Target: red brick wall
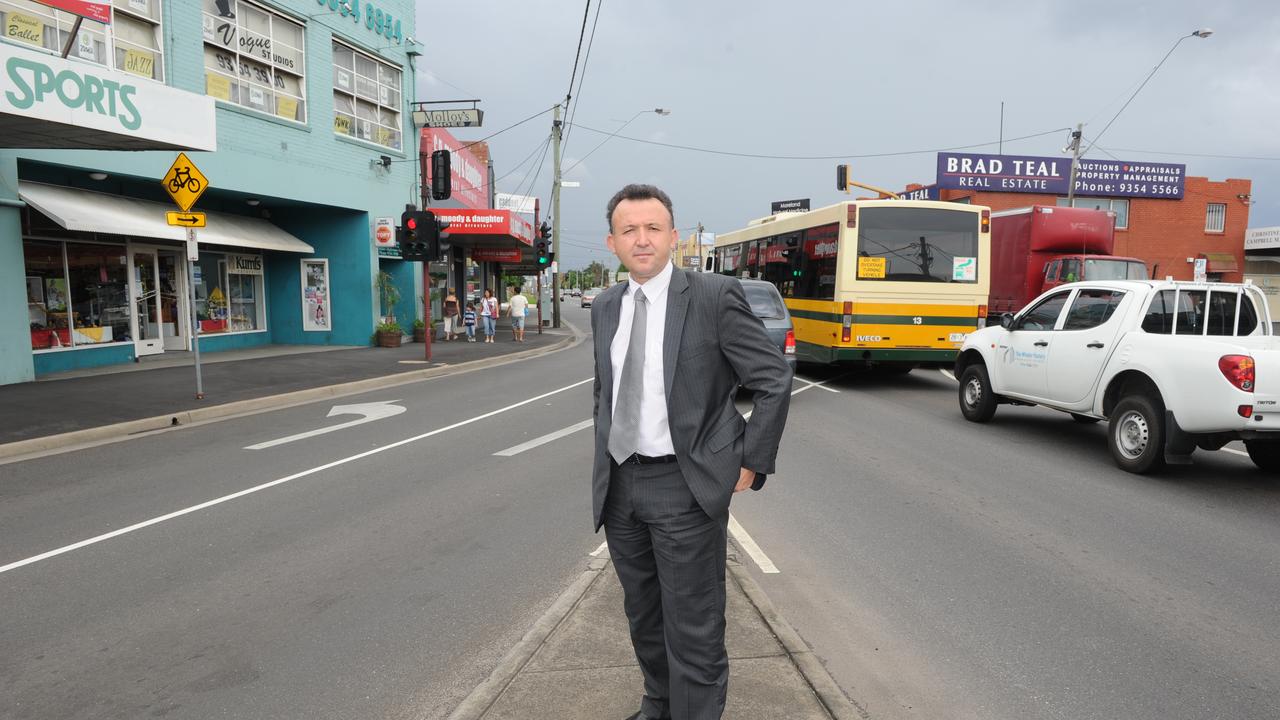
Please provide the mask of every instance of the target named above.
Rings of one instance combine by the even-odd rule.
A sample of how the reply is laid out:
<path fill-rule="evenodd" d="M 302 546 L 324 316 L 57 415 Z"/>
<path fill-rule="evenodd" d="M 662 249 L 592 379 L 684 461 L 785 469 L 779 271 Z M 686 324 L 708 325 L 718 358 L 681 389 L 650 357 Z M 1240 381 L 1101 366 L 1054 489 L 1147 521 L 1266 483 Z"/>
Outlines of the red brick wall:
<path fill-rule="evenodd" d="M 1193 280 L 1194 266 L 1185 260 L 1206 252 L 1233 254 L 1240 272 L 1244 270 L 1244 237 L 1248 222 L 1249 207 L 1238 196 L 1251 194 L 1251 180 L 1235 178 L 1216 183 L 1204 177 L 1187 176 L 1182 200 L 1130 198 L 1128 228 L 1116 231 L 1116 254 L 1142 259 L 1150 269 L 1155 266 L 1155 277 L 1171 276 L 1180 280 Z M 941 190 L 942 200 L 954 200 L 970 196 L 972 203 L 986 205 L 995 210 L 1004 210 L 1037 204 L 1056 205 L 1058 195 L 975 192 L 964 190 Z M 1211 203 L 1226 204 L 1225 228 L 1221 233 L 1205 232 L 1207 206 Z M 1221 279 L 1228 282 L 1241 282 L 1243 272 L 1225 273 Z"/>

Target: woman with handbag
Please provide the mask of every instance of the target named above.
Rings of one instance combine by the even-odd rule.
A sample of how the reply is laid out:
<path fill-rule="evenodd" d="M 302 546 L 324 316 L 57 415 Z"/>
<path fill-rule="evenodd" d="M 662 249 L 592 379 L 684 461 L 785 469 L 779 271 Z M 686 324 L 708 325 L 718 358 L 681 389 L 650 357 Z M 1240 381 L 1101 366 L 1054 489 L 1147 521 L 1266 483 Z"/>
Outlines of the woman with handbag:
<path fill-rule="evenodd" d="M 456 338 L 457 320 L 460 312 L 459 303 L 453 288 L 449 288 L 443 302 L 443 318 L 445 339 L 451 341 Z"/>

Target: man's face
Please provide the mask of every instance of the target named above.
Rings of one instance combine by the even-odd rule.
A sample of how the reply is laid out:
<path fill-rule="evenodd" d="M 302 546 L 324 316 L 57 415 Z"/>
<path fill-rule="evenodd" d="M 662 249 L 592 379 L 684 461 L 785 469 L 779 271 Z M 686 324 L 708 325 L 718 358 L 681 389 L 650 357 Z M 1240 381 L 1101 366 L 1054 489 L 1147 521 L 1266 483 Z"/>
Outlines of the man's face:
<path fill-rule="evenodd" d="M 611 232 L 606 239 L 609 250 L 617 255 L 634 279 L 642 283 L 658 274 L 667 266 L 678 239 L 678 233 L 673 227 L 671 215 L 661 201 L 654 199 L 623 200 L 616 206 L 611 221 Z"/>

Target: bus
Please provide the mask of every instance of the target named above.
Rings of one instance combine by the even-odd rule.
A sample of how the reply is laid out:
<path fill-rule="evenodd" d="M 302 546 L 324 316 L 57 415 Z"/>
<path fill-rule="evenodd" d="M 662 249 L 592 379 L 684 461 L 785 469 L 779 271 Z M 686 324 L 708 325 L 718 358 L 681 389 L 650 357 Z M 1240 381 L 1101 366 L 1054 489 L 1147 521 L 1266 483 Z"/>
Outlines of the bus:
<path fill-rule="evenodd" d="M 846 202 L 806 212 L 775 215 L 751 222 L 746 228 L 718 235 L 707 269 L 725 275 L 766 280 L 778 287 L 793 318 L 798 361 L 819 364 L 862 363 L 908 370 L 920 364 L 951 363 L 968 333 L 985 326 L 990 277 L 990 208 L 951 202 L 903 200 L 863 200 Z"/>

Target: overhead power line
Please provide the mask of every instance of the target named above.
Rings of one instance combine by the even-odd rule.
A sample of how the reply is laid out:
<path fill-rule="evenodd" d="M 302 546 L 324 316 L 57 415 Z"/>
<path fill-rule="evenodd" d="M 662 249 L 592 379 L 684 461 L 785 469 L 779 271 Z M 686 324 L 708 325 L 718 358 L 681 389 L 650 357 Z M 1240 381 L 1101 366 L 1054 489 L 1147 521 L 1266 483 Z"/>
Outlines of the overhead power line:
<path fill-rule="evenodd" d="M 639 143 L 695 152 L 744 158 L 799 161 L 853 159 L 862 158 L 891 157 L 952 151 L 997 145 L 996 141 L 987 142 L 941 148 L 875 153 L 853 153 L 809 156 L 764 154 L 737 152 L 660 142 L 615 134 L 582 125 L 577 125 L 587 131 Z M 1056 134 L 1071 129 L 1064 127 L 1005 140 L 1005 142 L 1012 142 Z"/>
<path fill-rule="evenodd" d="M 587 42 L 587 49 L 582 64 L 582 73 L 578 80 L 578 88 L 575 96 L 577 100 L 572 103 L 572 107 L 568 116 L 565 132 L 561 147 L 562 158 L 571 135 L 574 121 L 576 117 L 576 109 L 581 99 L 582 90 L 594 42 L 594 38 L 602 6 L 604 0 L 597 0 L 595 16 L 592 24 L 591 33 Z"/>
<path fill-rule="evenodd" d="M 509 130 L 524 124 L 554 109 L 554 105 L 538 112 L 522 120 L 491 134 L 479 140 L 470 142 L 462 146 L 460 150 L 468 148 L 476 144 L 488 141 L 490 139 L 504 133 Z"/>

